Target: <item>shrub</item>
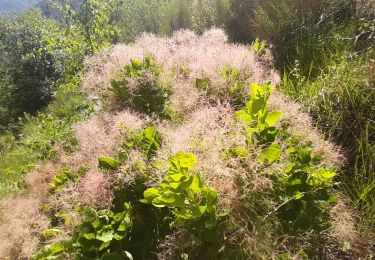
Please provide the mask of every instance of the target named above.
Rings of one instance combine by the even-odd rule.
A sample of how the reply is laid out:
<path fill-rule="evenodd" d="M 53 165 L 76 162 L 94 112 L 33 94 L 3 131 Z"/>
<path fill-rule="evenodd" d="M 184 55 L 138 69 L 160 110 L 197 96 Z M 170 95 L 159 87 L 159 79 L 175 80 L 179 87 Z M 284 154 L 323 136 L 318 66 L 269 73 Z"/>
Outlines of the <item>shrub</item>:
<path fill-rule="evenodd" d="M 115 213 L 110 210 L 103 210 L 97 211 L 93 209 L 85 209 L 85 219 L 80 229 L 78 236 L 77 243 L 75 244 L 77 257 L 97 257 L 99 256 L 103 259 L 109 258 L 122 259 L 129 257 L 130 253 L 123 251 L 124 246 L 122 245 L 130 236 L 133 224 L 132 223 L 132 209 L 129 203 L 125 203 L 123 207 L 123 212 Z"/>
<path fill-rule="evenodd" d="M 311 148 L 307 146 L 301 147 L 293 138 L 284 140 L 288 148 L 286 154 L 289 161 L 284 170 L 279 173 L 275 172 L 269 173 L 265 170 L 279 159 L 284 152 L 283 152 L 279 144 L 275 143 L 279 130 L 275 125 L 281 116 L 282 112 L 269 112 L 267 107 L 269 99 L 274 89 L 267 82 L 261 86 L 255 84 L 251 84 L 251 96 L 244 109 L 236 112 L 236 118 L 244 124 L 244 130 L 249 148 L 260 150 L 260 154 L 257 160 L 264 166 L 260 171 L 265 173 L 273 182 L 272 198 L 278 205 L 273 212 L 268 213 L 267 217 L 275 212 L 282 223 L 283 232 L 294 235 L 300 231 L 312 231 L 317 233 L 328 230 L 329 224 L 329 215 L 328 211 L 330 204 L 336 201 L 336 198 L 330 194 L 330 190 L 334 185 L 333 178 L 336 174 L 332 171 L 326 169 L 319 165 L 320 157 L 313 157 Z M 234 150 L 235 157 L 247 154 L 238 148 Z"/>
<path fill-rule="evenodd" d="M 261 86 L 254 84 L 250 84 L 251 92 L 251 96 L 250 100 L 246 103 L 246 107 L 242 110 L 236 112 L 236 118 L 246 123 L 245 131 L 247 136 L 247 144 L 253 144 L 253 139 L 255 136 L 255 141 L 260 144 L 268 144 L 274 142 L 277 134 L 279 130 L 273 125 L 278 121 L 282 114 L 281 112 L 267 112 L 267 103 L 273 91 L 273 89 L 268 82 Z"/>
<path fill-rule="evenodd" d="M 52 20 L 44 18 L 39 10 L 33 9 L 27 11 L 20 16 L 14 18 L 3 15 L 0 18 L 0 46 L 2 54 L 2 61 L 0 65 L 0 76 L 4 82 L 0 88 L 0 99 L 2 108 L 9 112 L 10 118 L 0 111 L 0 117 L 4 117 L 0 124 L 5 128 L 9 123 L 13 122 L 24 113 L 35 113 L 40 109 L 46 106 L 52 100 L 52 96 L 56 88 L 55 81 L 61 77 L 63 70 L 59 63 L 54 55 L 46 51 L 46 43 L 43 38 L 44 28 L 58 26 Z"/>
<path fill-rule="evenodd" d="M 144 198 L 141 202 L 149 204 L 159 208 L 168 207 L 171 211 L 175 218 L 171 226 L 185 227 L 194 233 L 207 240 L 211 241 L 215 239 L 212 232 L 216 227 L 218 218 L 216 213 L 217 201 L 217 192 L 205 185 L 200 174 L 192 175 L 190 173 L 196 163 L 196 157 L 192 154 L 186 154 L 181 152 L 170 158 L 168 162 L 169 168 L 164 179 L 163 183 L 156 188 L 147 189 L 144 193 Z"/>
<path fill-rule="evenodd" d="M 163 85 L 159 78 L 160 70 L 155 64 L 154 59 L 150 58 L 145 58 L 142 62 L 135 59 L 131 59 L 131 63 L 125 67 L 122 75 L 118 75 L 117 78 L 111 81 L 111 90 L 119 101 L 138 111 L 151 115 L 156 115 L 170 120 L 174 115 L 169 102 L 169 97 L 171 94 L 170 87 Z"/>

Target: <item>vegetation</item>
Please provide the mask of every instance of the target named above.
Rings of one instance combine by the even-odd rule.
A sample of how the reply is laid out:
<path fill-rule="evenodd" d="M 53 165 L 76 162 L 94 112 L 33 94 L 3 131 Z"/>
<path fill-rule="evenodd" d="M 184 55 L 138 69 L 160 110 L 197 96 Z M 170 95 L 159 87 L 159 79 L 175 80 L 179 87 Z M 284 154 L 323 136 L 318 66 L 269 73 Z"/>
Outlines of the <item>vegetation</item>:
<path fill-rule="evenodd" d="M 0 200 L 2 241 L 0 258 L 51 259 L 297 259 L 369 259 L 373 258 L 375 211 L 375 69 L 374 61 L 375 31 L 375 6 L 371 1 L 359 0 L 311 1 L 273 0 L 106 0 L 48 0 L 19 14 L 0 13 Z"/>

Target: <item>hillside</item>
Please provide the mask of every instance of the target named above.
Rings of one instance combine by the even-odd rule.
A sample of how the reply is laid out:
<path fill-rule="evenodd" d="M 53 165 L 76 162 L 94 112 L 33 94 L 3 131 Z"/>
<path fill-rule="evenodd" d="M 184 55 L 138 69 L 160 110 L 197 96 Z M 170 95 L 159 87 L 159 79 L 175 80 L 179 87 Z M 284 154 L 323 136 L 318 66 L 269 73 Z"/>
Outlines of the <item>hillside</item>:
<path fill-rule="evenodd" d="M 346 160 L 339 148 L 325 139 L 313 126 L 311 118 L 300 107 L 272 87 L 280 82 L 279 74 L 272 69 L 272 57 L 268 49 L 261 55 L 246 45 L 230 44 L 223 30 L 213 29 L 200 36 L 188 30 L 177 31 L 169 39 L 145 33 L 132 45 L 120 44 L 104 49 L 101 53 L 87 58 L 81 88 L 95 104 L 95 112 L 87 119 L 74 124 L 74 133 L 77 147 L 69 152 L 61 146 L 54 147 L 55 158 L 39 164 L 26 178 L 26 191 L 1 202 L 2 213 L 0 258 L 69 259 L 75 257 L 109 259 L 184 259 L 285 259 L 317 255 L 334 259 L 357 259 L 369 254 L 361 235 L 355 228 L 355 214 L 341 194 L 332 188 L 336 185 L 332 179 Z"/>
<path fill-rule="evenodd" d="M 7 11 L 5 12 L 13 11 L 17 13 L 20 13 L 30 7 L 37 4 L 38 2 L 38 0 L 0 0 L 0 11 Z"/>

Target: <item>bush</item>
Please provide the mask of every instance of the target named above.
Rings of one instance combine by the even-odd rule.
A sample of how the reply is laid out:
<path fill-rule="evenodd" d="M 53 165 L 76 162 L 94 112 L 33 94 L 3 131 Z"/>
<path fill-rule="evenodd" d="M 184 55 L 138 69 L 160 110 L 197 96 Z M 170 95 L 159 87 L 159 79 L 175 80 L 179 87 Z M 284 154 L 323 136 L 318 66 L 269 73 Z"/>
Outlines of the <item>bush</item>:
<path fill-rule="evenodd" d="M 73 123 L 81 119 L 91 113 L 93 109 L 91 102 L 87 101 L 85 95 L 78 91 L 77 82 L 73 82 L 60 87 L 56 94 L 56 100 L 52 102 L 46 111 L 42 112 L 35 116 L 27 116 L 25 117 L 19 138 L 15 143 L 11 142 L 12 145 L 2 152 L 0 159 L 0 182 L 2 185 L 0 189 L 0 197 L 4 196 L 11 191 L 16 190 L 23 187 L 23 176 L 34 167 L 37 161 L 52 158 L 56 155 L 55 145 L 60 145 L 66 152 L 70 153 L 75 150 L 77 143 L 74 133 L 71 127 Z"/>
<path fill-rule="evenodd" d="M 43 38 L 45 28 L 57 26 L 52 20 L 44 18 L 40 12 L 36 9 L 32 9 L 27 11 L 22 15 L 18 17 L 10 17 L 4 15 L 0 17 L 0 48 L 2 53 L 0 69 L 0 76 L 4 81 L 0 87 L 0 111 L 1 127 L 5 128 L 10 122 L 15 122 L 24 112 L 29 113 L 34 113 L 49 103 L 56 88 L 55 81 L 61 77 L 63 69 L 59 64 L 54 55 L 46 51 L 46 43 Z"/>
<path fill-rule="evenodd" d="M 131 63 L 124 68 L 124 74 L 116 76 L 118 79 L 111 80 L 111 91 L 114 92 L 116 98 L 121 102 L 135 110 L 141 112 L 151 115 L 159 116 L 166 119 L 172 119 L 176 116 L 173 111 L 169 102 L 169 97 L 171 94 L 170 88 L 162 83 L 159 77 L 160 72 L 159 68 L 155 65 L 154 59 L 150 58 L 145 58 L 142 62 L 135 59 L 131 59 Z"/>
<path fill-rule="evenodd" d="M 368 224 L 372 223 L 374 204 L 373 195 L 375 191 L 373 186 L 375 169 L 373 164 L 374 160 L 375 126 L 374 122 L 375 108 L 373 100 L 375 100 L 375 92 L 371 85 L 371 75 L 372 71 L 371 64 L 369 64 L 361 58 L 349 58 L 344 56 L 332 59 L 331 63 L 327 65 L 326 71 L 322 71 L 320 75 L 314 80 L 310 80 L 303 77 L 297 68 L 289 77 L 285 76 L 282 87 L 284 91 L 296 99 L 300 99 L 325 134 L 338 143 L 344 146 L 348 151 L 349 168 L 343 170 L 347 173 L 342 178 L 343 183 L 347 187 L 346 192 L 353 200 L 355 204 L 368 212 L 369 219 L 364 221 Z"/>

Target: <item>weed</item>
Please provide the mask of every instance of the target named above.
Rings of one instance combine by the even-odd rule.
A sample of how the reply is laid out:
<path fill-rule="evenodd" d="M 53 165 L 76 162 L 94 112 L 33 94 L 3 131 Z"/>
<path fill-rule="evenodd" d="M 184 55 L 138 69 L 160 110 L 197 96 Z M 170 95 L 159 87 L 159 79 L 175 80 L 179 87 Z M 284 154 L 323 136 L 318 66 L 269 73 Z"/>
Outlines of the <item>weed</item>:
<path fill-rule="evenodd" d="M 246 124 L 245 129 L 246 134 L 247 138 L 247 143 L 250 145 L 254 143 L 254 136 L 256 142 L 260 144 L 268 144 L 274 142 L 277 134 L 279 130 L 274 126 L 283 113 L 279 112 L 267 112 L 267 103 L 273 91 L 273 89 L 268 82 L 261 86 L 257 84 L 251 84 L 250 86 L 252 94 L 250 100 L 246 104 L 245 108 L 236 112 L 236 118 Z"/>
<path fill-rule="evenodd" d="M 155 115 L 165 119 L 172 119 L 176 117 L 175 113 L 170 104 L 169 99 L 171 92 L 169 87 L 162 84 L 159 77 L 160 73 L 160 69 L 155 64 L 154 59 L 150 58 L 145 58 L 142 62 L 135 59 L 131 59 L 131 63 L 124 68 L 123 74 L 117 75 L 117 79 L 113 79 L 111 82 L 111 90 L 119 101 L 129 106 L 137 111 L 145 113 L 149 115 Z"/>
<path fill-rule="evenodd" d="M 260 56 L 264 55 L 266 52 L 266 41 L 259 41 L 261 40 L 257 37 L 253 43 L 252 42 L 251 50 Z"/>
<path fill-rule="evenodd" d="M 221 68 L 220 74 L 227 80 L 228 90 L 228 94 L 230 98 L 231 104 L 232 104 L 234 108 L 238 109 L 243 107 L 247 100 L 248 94 L 248 92 L 245 85 L 245 80 L 241 75 L 240 71 L 232 68 L 229 66 L 225 66 L 222 70 Z"/>
<path fill-rule="evenodd" d="M 83 167 L 82 167 L 76 172 L 71 172 L 69 169 L 65 168 L 59 171 L 54 179 L 50 184 L 49 194 L 50 193 L 55 193 L 64 188 L 71 182 L 75 183 L 79 182 L 82 177 L 84 176 L 87 171 L 87 169 Z"/>
<path fill-rule="evenodd" d="M 205 185 L 200 175 L 189 175 L 196 163 L 196 157 L 192 154 L 187 154 L 180 152 L 175 156 L 171 157 L 168 162 L 170 167 L 164 179 L 164 182 L 156 188 L 147 189 L 144 193 L 144 198 L 141 202 L 152 205 L 156 207 L 169 207 L 175 218 L 171 226 L 185 227 L 204 238 L 208 240 L 212 240 L 212 230 L 216 227 L 217 221 L 216 209 L 217 199 L 217 192 Z"/>

